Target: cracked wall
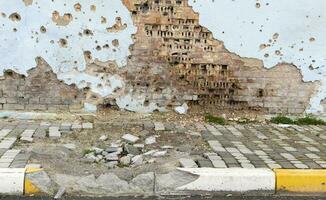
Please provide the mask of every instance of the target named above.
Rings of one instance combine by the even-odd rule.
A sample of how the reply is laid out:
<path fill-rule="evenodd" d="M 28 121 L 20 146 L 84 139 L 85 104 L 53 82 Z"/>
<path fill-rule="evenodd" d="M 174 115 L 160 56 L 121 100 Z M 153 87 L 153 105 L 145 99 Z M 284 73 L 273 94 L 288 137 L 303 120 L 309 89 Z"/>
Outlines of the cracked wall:
<path fill-rule="evenodd" d="M 259 111 L 267 113 L 282 113 L 299 114 L 305 111 L 322 112 L 320 101 L 323 97 L 324 87 L 322 66 L 322 54 L 319 52 L 320 59 L 304 56 L 310 55 L 309 48 L 314 45 L 320 45 L 320 40 L 317 34 L 309 35 L 305 29 L 297 32 L 303 32 L 307 44 L 292 40 L 294 48 L 307 53 L 295 54 L 284 46 L 280 46 L 286 39 L 282 24 L 269 27 L 269 22 L 261 22 L 257 19 L 275 20 L 270 12 L 279 12 L 277 7 L 267 8 L 269 1 L 246 1 L 240 2 L 236 1 L 150 0 L 126 0 L 120 1 L 58 0 L 46 3 L 41 0 L 13 0 L 1 2 L 0 54 L 5 56 L 0 61 L 0 72 L 11 70 L 24 76 L 39 82 L 29 71 L 36 65 L 34 59 L 40 57 L 44 59 L 41 63 L 48 63 L 52 74 L 60 86 L 56 87 L 49 94 L 60 101 L 43 103 L 47 110 L 52 103 L 58 107 L 85 108 L 93 111 L 99 105 L 113 105 L 126 110 L 141 112 L 166 111 L 185 102 L 190 105 L 203 107 L 210 109 Z M 30 101 L 19 101 L 11 103 L 3 91 L 4 100 L 0 103 L 3 109 L 26 109 Z M 246 8 L 252 6 L 249 10 L 232 16 L 219 10 L 231 11 L 235 8 Z M 43 100 L 43 96 L 50 87 L 39 88 L 34 95 Z M 25 95 L 28 100 L 29 87 L 24 87 L 22 93 L 11 94 L 18 98 Z M 58 91 L 62 88 L 75 94 L 67 97 Z M 257 30 L 254 26 L 261 26 L 258 32 L 264 36 L 252 38 Z M 42 68 L 38 66 L 31 71 L 42 73 Z M 8 81 L 1 81 L 2 88 L 6 88 Z M 307 60 L 300 62 L 293 62 L 298 58 Z M 7 104 L 17 104 L 17 108 L 8 106 Z M 314 65 L 307 61 L 315 60 Z M 318 80 L 321 82 L 302 82 Z M 305 25 L 314 25 L 305 21 Z M 319 5 L 317 0 L 313 6 Z"/>

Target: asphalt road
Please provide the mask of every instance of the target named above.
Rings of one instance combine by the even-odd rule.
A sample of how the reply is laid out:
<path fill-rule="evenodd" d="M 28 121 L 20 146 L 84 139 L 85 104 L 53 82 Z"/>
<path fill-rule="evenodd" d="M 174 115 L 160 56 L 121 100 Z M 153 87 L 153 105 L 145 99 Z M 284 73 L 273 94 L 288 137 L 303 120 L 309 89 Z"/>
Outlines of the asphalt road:
<path fill-rule="evenodd" d="M 97 198 L 89 197 L 64 197 L 60 199 L 63 200 L 87 200 L 91 199 L 98 200 L 132 200 L 130 199 L 137 200 L 191 200 L 322 200 L 326 199 L 326 195 L 325 197 L 317 196 L 313 197 L 313 196 L 262 196 L 190 196 L 186 196 L 180 197 L 182 196 L 170 197 L 133 197 L 130 196 L 126 197 L 100 197 L 102 198 L 95 197 Z M 54 198 L 48 197 L 35 197 L 5 196 L 0 196 L 0 200 L 51 200 Z"/>

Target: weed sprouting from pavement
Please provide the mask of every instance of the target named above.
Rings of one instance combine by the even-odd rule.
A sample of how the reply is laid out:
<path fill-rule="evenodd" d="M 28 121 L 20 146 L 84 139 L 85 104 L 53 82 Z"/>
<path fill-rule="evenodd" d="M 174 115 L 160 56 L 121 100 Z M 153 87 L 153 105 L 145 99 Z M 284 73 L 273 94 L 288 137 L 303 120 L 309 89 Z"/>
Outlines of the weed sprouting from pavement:
<path fill-rule="evenodd" d="M 305 125 L 326 125 L 326 123 L 324 120 L 320 119 L 317 118 L 311 115 L 307 115 L 307 116 L 301 118 L 293 119 L 290 118 L 285 116 L 278 116 L 274 117 L 269 121 L 276 124 L 288 124 Z"/>
<path fill-rule="evenodd" d="M 221 125 L 225 125 L 226 124 L 226 120 L 222 117 L 217 117 L 210 114 L 206 114 L 205 117 L 205 119 L 207 122 Z"/>
<path fill-rule="evenodd" d="M 277 124 L 295 124 L 295 121 L 288 117 L 284 116 L 278 116 L 271 118 L 270 122 Z"/>

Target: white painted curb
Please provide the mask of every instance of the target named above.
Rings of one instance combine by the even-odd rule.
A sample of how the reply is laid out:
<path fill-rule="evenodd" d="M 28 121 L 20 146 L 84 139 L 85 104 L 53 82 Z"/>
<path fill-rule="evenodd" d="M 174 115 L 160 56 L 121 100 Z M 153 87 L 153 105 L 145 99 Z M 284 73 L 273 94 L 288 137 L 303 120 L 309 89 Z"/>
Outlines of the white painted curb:
<path fill-rule="evenodd" d="M 22 195 L 24 191 L 24 182 L 25 172 L 25 168 L 0 168 L 0 194 L 9 194 Z"/>
<path fill-rule="evenodd" d="M 275 174 L 272 170 L 268 169 L 255 169 L 233 168 L 224 169 L 208 168 L 178 168 L 179 170 L 184 171 L 190 173 L 194 175 L 198 175 L 200 177 L 198 179 L 186 185 L 176 188 L 179 190 L 201 191 L 220 192 L 239 192 L 262 191 L 268 191 L 275 192 Z"/>

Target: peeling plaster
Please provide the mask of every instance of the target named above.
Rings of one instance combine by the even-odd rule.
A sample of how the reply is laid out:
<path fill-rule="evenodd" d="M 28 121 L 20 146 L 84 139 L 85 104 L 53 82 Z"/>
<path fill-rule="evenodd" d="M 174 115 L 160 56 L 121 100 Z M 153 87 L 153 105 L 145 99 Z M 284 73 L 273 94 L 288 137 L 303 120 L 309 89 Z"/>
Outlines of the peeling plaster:
<path fill-rule="evenodd" d="M 200 16 L 200 23 L 214 33 L 215 38 L 224 41 L 226 48 L 235 53 L 243 57 L 257 58 L 263 60 L 266 67 L 270 68 L 280 63 L 284 62 L 293 64 L 299 68 L 302 72 L 304 81 L 321 81 L 321 86 L 318 93 L 310 101 L 311 107 L 306 111 L 312 113 L 323 112 L 323 108 L 319 102 L 326 97 L 326 15 L 325 17 L 326 3 L 324 0 L 313 0 L 309 1 L 303 0 L 256 0 L 189 0 L 189 3 Z"/>
<path fill-rule="evenodd" d="M 89 87 L 91 91 L 105 97 L 113 94 L 116 89 L 124 88 L 124 81 L 120 76 L 116 75 L 103 76 L 103 74 L 87 73 L 86 68 L 87 64 L 84 58 L 84 52 L 90 52 L 93 60 L 97 60 L 101 62 L 111 61 L 116 63 L 120 68 L 126 65 L 129 54 L 130 56 L 129 47 L 133 42 L 131 37 L 136 31 L 129 12 L 120 0 L 106 1 L 108 0 L 62 0 L 58 1 L 30 0 L 9 0 L 11 1 L 0 1 L 0 27 L 0 55 L 4 55 L 0 60 L 0 74 L 2 75 L 4 70 L 11 69 L 18 73 L 27 75 L 27 71 L 35 66 L 35 57 L 43 57 L 49 64 L 58 76 L 58 78 L 68 84 L 75 84 L 80 88 Z"/>

